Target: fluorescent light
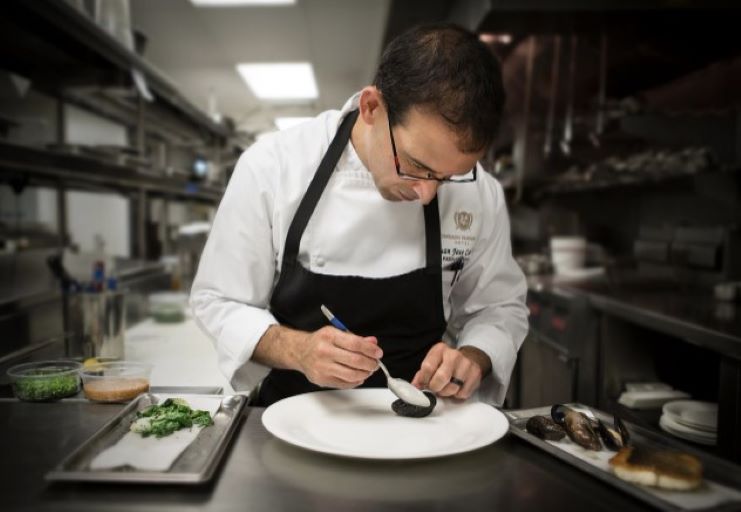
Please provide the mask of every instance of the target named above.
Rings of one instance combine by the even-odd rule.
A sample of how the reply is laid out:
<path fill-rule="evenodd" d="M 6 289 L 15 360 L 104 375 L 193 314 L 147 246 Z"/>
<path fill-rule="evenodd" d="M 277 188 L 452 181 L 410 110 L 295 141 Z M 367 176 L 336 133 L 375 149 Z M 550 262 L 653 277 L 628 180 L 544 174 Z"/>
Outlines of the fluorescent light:
<path fill-rule="evenodd" d="M 284 130 L 313 119 L 312 117 L 279 117 L 275 119 L 275 124 L 279 130 Z"/>
<path fill-rule="evenodd" d="M 196 7 L 228 7 L 251 6 L 265 6 L 294 5 L 296 0 L 190 0 Z"/>
<path fill-rule="evenodd" d="M 255 136 L 255 140 L 258 141 L 266 137 L 275 133 L 278 133 L 275 131 L 271 131 L 267 132 L 263 132 L 259 133 Z"/>
<path fill-rule="evenodd" d="M 312 64 L 305 62 L 298 62 L 296 63 L 245 63 L 237 65 L 237 70 L 257 98 L 265 100 L 311 100 L 319 97 Z"/>
<path fill-rule="evenodd" d="M 506 45 L 511 44 L 513 39 L 511 34 L 504 33 L 500 34 L 488 33 L 481 33 L 478 38 L 483 42 L 487 44 L 501 44 Z"/>

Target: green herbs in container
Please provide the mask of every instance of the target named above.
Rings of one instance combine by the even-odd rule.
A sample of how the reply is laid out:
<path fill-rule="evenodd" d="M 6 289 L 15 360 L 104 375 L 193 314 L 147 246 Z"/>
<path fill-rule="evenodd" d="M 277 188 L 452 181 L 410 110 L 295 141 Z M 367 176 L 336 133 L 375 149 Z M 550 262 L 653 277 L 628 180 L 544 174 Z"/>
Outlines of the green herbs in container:
<path fill-rule="evenodd" d="M 185 400 L 176 398 L 172 399 L 168 398 L 160 404 L 153 405 L 142 411 L 137 412 L 137 417 L 130 427 L 131 431 L 138 433 L 145 437 L 154 436 L 158 438 L 167 436 L 178 430 L 195 426 L 201 426 L 206 427 L 212 425 L 213 421 L 208 411 L 192 409 Z"/>
<path fill-rule="evenodd" d="M 81 383 L 79 374 L 82 364 L 72 361 L 44 361 L 38 362 L 21 364 L 8 369 L 8 375 L 12 381 L 15 396 L 21 400 L 39 402 L 59 400 L 59 399 L 76 395 L 81 390 Z"/>

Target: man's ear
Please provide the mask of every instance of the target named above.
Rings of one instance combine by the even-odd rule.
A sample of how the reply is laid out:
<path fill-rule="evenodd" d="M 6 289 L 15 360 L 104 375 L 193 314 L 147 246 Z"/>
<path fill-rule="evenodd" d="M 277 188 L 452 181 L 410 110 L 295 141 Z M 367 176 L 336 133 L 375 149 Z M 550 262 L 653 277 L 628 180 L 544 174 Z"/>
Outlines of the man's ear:
<path fill-rule="evenodd" d="M 385 113 L 386 111 L 381 92 L 374 86 L 367 86 L 360 92 L 359 107 L 359 115 L 365 124 L 372 125 L 381 120 L 385 121 Z"/>

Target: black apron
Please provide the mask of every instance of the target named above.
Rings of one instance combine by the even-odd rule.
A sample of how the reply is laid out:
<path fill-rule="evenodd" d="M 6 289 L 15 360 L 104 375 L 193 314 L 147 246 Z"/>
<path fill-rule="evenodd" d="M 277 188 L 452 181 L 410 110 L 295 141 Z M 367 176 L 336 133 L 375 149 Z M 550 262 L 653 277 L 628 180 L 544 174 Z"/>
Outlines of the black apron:
<path fill-rule="evenodd" d="M 298 252 L 302 235 L 349 139 L 358 114 L 357 110 L 348 114 L 341 124 L 303 198 L 288 230 L 280 275 L 270 302 L 270 310 L 280 324 L 296 329 L 313 332 L 329 323 L 319 309 L 323 303 L 355 334 L 366 336 L 376 336 L 384 353 L 383 360 L 392 376 L 399 377 L 411 381 L 430 348 L 441 339 L 446 327 L 442 298 L 441 253 L 440 225 L 437 198 L 424 207 L 426 250 L 426 266 L 405 274 L 386 278 L 368 278 L 356 276 L 340 276 L 316 274 L 305 269 L 298 261 Z M 261 385 L 256 405 L 267 406 L 281 399 L 298 394 L 325 389 L 310 383 L 302 373 L 292 370 L 272 369 Z M 360 387 L 382 387 L 386 385 L 385 375 L 379 370 L 366 380 Z M 356 233 L 360 235 L 363 231 L 360 225 Z"/>

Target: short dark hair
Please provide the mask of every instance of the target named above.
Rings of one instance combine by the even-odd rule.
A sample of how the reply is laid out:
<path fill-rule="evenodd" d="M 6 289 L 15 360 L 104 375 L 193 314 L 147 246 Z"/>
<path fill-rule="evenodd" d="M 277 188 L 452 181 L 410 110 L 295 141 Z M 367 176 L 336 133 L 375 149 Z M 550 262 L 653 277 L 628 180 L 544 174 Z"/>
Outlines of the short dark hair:
<path fill-rule="evenodd" d="M 417 106 L 440 115 L 459 136 L 458 147 L 465 152 L 475 152 L 489 147 L 495 139 L 501 119 L 505 100 L 501 69 L 498 59 L 474 34 L 454 24 L 428 24 L 415 27 L 392 40 L 383 53 L 379 67 L 373 83 L 382 93 L 392 124 L 402 123 L 410 108 Z"/>

